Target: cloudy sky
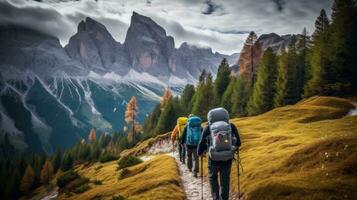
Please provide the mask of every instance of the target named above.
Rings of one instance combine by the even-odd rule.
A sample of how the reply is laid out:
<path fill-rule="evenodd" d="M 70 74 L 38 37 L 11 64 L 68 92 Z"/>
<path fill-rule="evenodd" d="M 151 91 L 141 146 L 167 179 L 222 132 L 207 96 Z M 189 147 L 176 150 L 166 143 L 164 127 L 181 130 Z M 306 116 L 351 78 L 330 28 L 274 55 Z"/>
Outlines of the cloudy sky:
<path fill-rule="evenodd" d="M 63 45 L 67 43 L 70 36 L 75 33 L 79 22 L 88 16 L 104 24 L 118 42 L 123 42 L 130 22 L 130 18 L 133 11 L 148 16 L 165 28 L 168 34 L 173 36 L 177 47 L 184 41 L 201 46 L 209 46 L 215 51 L 228 54 L 239 52 L 249 31 L 255 31 L 258 35 L 273 32 L 280 34 L 300 33 L 305 26 L 310 34 L 313 30 L 314 21 L 322 8 L 326 9 L 329 14 L 332 0 L 97 0 L 63 1 L 57 0 L 44 0 L 40 3 L 32 0 L 0 0 L 0 24 L 17 24 L 29 27 L 58 37 Z"/>

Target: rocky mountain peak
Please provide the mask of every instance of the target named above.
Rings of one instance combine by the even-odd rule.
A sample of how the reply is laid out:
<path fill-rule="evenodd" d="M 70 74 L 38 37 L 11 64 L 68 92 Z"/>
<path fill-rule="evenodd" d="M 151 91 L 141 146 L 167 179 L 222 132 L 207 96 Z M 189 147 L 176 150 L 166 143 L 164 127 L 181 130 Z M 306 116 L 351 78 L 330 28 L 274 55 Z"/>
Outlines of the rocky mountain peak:
<path fill-rule="evenodd" d="M 78 31 L 75 35 L 71 37 L 69 43 L 65 48 L 68 53 L 70 57 L 81 62 L 84 66 L 91 70 L 98 72 L 104 72 L 110 70 L 119 72 L 122 74 L 128 72 L 128 63 L 123 48 L 120 44 L 116 42 L 104 25 L 98 22 L 91 18 L 87 17 L 87 18 L 79 23 L 78 27 Z"/>
<path fill-rule="evenodd" d="M 169 58 L 172 53 L 175 49 L 174 44 L 174 40 L 171 36 L 167 36 L 165 30 L 150 18 L 139 14 L 134 12 L 131 18 L 131 23 L 126 36 L 124 44 L 125 49 L 129 55 L 129 59 L 130 63 L 135 70 L 141 72 L 148 72 L 153 75 L 160 76 L 168 76 L 170 71 L 169 70 Z"/>

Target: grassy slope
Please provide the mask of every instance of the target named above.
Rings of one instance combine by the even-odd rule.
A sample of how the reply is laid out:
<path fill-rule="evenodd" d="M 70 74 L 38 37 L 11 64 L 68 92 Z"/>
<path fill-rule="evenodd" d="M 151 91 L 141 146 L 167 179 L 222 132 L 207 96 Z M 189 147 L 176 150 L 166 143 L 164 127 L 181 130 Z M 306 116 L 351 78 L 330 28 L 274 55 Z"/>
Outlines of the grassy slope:
<path fill-rule="evenodd" d="M 180 180 L 175 160 L 171 157 L 166 155 L 161 155 L 151 160 L 147 161 L 135 166 L 128 168 L 129 172 L 126 179 L 118 180 L 118 171 L 115 170 L 117 166 L 116 161 L 109 162 L 103 164 L 99 163 L 89 166 L 83 166 L 85 165 L 78 166 L 76 170 L 81 174 L 93 180 L 101 180 L 103 185 L 97 185 L 91 184 L 91 189 L 81 194 L 70 196 L 72 197 L 67 197 L 63 193 L 58 199 L 111 199 L 112 196 L 119 195 L 126 197 L 130 200 L 166 199 L 183 200 L 184 196 L 183 190 L 179 187 Z"/>
<path fill-rule="evenodd" d="M 242 189 L 246 199 L 350 199 L 357 198 L 357 147 L 357 116 L 345 116 L 353 106 L 348 100 L 329 97 L 315 97 L 301 102 L 296 105 L 279 108 L 259 116 L 233 119 L 232 122 L 238 126 L 243 144 L 241 150 L 241 155 L 244 171 L 241 177 Z M 116 194 L 120 194 L 131 199 L 184 199 L 184 194 L 179 185 L 179 175 L 174 159 L 168 156 L 162 155 L 151 160 L 129 168 L 130 174 L 128 178 L 121 180 L 117 180 L 116 162 L 110 162 L 86 167 L 81 165 L 77 170 L 83 175 L 92 179 L 103 180 L 103 185 L 91 185 L 92 189 L 82 194 L 70 197 L 70 199 L 90 199 L 99 195 L 107 199 Z M 125 151 L 122 155 L 140 154 L 154 142 L 168 136 L 164 135 L 143 142 L 132 149 Z M 237 191 L 236 165 L 232 165 L 231 190 Z M 207 173 L 206 165 L 203 172 Z M 61 194 L 60 199 L 66 197 Z"/>
<path fill-rule="evenodd" d="M 233 119 L 232 122 L 238 126 L 242 139 L 241 155 L 244 171 L 241 177 L 242 189 L 247 199 L 350 199 L 357 198 L 357 116 L 345 116 L 350 109 L 354 108 L 351 103 L 343 99 L 328 97 L 314 97 L 292 106 L 286 106 L 255 117 Z M 236 166 L 232 167 L 232 186 L 236 192 L 237 179 Z"/>

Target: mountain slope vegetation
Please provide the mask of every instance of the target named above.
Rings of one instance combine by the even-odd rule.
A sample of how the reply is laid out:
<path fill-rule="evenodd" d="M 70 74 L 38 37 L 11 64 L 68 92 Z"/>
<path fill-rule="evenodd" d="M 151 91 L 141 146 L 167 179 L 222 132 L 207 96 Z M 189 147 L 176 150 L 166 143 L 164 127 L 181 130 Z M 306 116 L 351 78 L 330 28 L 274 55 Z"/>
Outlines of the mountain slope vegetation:
<path fill-rule="evenodd" d="M 347 115 L 351 109 L 355 109 L 350 100 L 340 98 L 315 96 L 293 105 L 277 108 L 264 114 L 253 117 L 235 118 L 231 120 L 239 129 L 242 142 L 240 154 L 243 166 L 243 172 L 241 178 L 242 190 L 245 199 L 350 199 L 356 197 L 357 175 L 356 177 L 357 161 L 357 116 L 351 116 Z M 97 163 L 90 166 L 80 165 L 75 168 L 80 174 L 91 179 L 102 179 L 102 185 L 94 185 L 87 191 L 79 195 L 73 195 L 68 199 L 89 199 L 99 195 L 105 199 L 119 194 L 130 199 L 184 199 L 184 194 L 180 186 L 180 180 L 177 167 L 174 159 L 166 155 L 159 155 L 138 165 L 128 168 L 127 179 L 117 180 L 116 161 L 101 164 Z M 133 148 L 123 152 L 121 156 L 136 155 L 144 155 L 154 144 L 167 138 L 167 134 L 147 140 Z M 231 175 L 231 191 L 237 193 L 237 167 L 233 163 Z M 204 171 L 205 177 L 207 177 L 207 167 L 205 162 Z M 60 199 L 66 199 L 65 195 L 60 195 Z"/>

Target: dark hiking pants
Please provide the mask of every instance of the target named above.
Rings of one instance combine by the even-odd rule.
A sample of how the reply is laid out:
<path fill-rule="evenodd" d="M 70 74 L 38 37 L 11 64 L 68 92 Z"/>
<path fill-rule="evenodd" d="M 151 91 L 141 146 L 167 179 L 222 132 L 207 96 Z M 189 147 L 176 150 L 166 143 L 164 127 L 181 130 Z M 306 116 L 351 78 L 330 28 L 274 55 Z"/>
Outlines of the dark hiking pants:
<path fill-rule="evenodd" d="M 178 144 L 178 148 L 179 158 L 182 163 L 186 163 L 185 162 L 186 151 L 184 145 L 180 144 Z"/>
<path fill-rule="evenodd" d="M 193 171 L 194 173 L 198 173 L 199 169 L 199 160 L 197 152 L 197 148 L 187 148 L 187 166 L 189 170 L 192 170 L 193 164 L 194 161 L 194 166 Z"/>
<path fill-rule="evenodd" d="M 217 166 L 209 164 L 208 169 L 210 185 L 211 185 L 211 190 L 212 196 L 214 200 L 228 200 L 229 198 L 229 189 L 230 179 L 231 163 L 226 163 L 228 164 L 221 165 L 217 165 Z M 218 184 L 218 173 L 220 173 L 220 181 Z"/>

